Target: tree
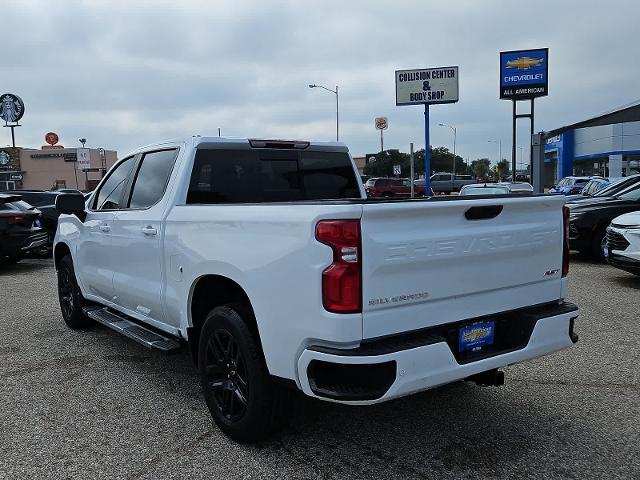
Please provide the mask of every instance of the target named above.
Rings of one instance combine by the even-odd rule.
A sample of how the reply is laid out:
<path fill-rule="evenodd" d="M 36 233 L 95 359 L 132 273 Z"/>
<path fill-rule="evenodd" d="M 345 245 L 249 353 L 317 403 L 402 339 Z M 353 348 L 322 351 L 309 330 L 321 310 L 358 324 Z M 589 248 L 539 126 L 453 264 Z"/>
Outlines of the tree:
<path fill-rule="evenodd" d="M 501 180 L 507 176 L 509 172 L 509 162 L 505 159 L 501 159 L 498 163 L 496 167 L 497 172 L 498 180 Z"/>
<path fill-rule="evenodd" d="M 490 172 L 490 160 L 486 158 L 483 158 L 472 161 L 471 166 L 474 175 L 479 179 L 483 179 L 487 177 Z"/>
<path fill-rule="evenodd" d="M 408 177 L 410 173 L 410 162 L 409 155 L 403 153 L 396 149 L 397 150 L 386 150 L 376 154 L 376 160 L 367 164 L 364 168 L 364 174 L 375 177 L 380 177 L 393 176 L 393 166 L 399 164 L 401 167 L 401 176 Z"/>
<path fill-rule="evenodd" d="M 371 162 L 364 167 L 364 174 L 372 176 L 393 176 L 393 165 L 397 164 L 401 165 L 401 177 L 409 177 L 410 173 L 410 158 L 409 154 L 395 150 L 387 150 L 376 154 L 376 162 Z M 435 172 L 451 172 L 453 165 L 454 155 L 445 147 L 430 147 L 431 175 Z M 415 172 L 415 177 L 423 176 L 425 171 L 425 150 L 421 149 L 414 152 Z M 462 157 L 455 155 L 455 170 L 457 174 L 463 174 L 469 171 Z"/>

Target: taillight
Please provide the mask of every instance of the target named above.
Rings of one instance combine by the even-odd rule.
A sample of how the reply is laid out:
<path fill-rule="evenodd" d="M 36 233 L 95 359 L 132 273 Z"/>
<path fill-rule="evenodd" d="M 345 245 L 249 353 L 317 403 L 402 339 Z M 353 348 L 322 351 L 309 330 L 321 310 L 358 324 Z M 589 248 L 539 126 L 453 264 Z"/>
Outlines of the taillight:
<path fill-rule="evenodd" d="M 26 220 L 27 216 L 22 214 L 16 214 L 14 215 L 9 215 L 8 218 L 8 222 L 11 224 L 21 224 Z"/>
<path fill-rule="evenodd" d="M 563 247 L 562 270 L 562 277 L 567 277 L 569 270 L 569 255 L 570 251 L 569 244 L 569 229 L 570 225 L 569 218 L 569 209 L 566 205 L 563 208 Z"/>
<path fill-rule="evenodd" d="M 361 251 L 360 220 L 325 220 L 318 223 L 316 227 L 316 240 L 333 248 L 333 263 L 322 272 L 322 294 L 324 307 L 327 311 L 335 313 L 358 313 L 362 311 L 361 272 Z"/>

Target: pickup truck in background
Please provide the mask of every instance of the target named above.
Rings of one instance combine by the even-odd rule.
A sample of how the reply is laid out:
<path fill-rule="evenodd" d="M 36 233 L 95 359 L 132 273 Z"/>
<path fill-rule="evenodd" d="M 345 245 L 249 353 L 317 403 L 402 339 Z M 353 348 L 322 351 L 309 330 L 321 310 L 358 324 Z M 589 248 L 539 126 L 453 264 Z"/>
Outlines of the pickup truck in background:
<path fill-rule="evenodd" d="M 454 175 L 450 173 L 435 173 L 430 177 L 431 187 L 434 193 L 440 193 L 449 194 L 453 192 L 459 192 L 464 185 L 473 184 L 477 181 L 470 175 Z"/>
<path fill-rule="evenodd" d="M 204 398 L 215 422 L 229 437 L 244 443 L 267 437 L 287 415 L 292 389 L 322 400 L 352 404 L 374 404 L 466 378 L 482 385 L 500 385 L 504 379 L 500 368 L 569 347 L 578 339 L 573 329 L 578 307 L 566 301 L 568 267 L 567 220 L 563 196 L 477 196 L 472 199 L 452 197 L 408 200 L 367 199 L 355 166 L 344 144 L 195 137 L 140 148 L 115 164 L 86 203 L 81 194 L 59 194 L 55 203 L 61 213 L 53 250 L 62 316 L 69 327 L 79 330 L 100 323 L 151 348 L 172 352 L 187 344 L 200 375 Z"/>

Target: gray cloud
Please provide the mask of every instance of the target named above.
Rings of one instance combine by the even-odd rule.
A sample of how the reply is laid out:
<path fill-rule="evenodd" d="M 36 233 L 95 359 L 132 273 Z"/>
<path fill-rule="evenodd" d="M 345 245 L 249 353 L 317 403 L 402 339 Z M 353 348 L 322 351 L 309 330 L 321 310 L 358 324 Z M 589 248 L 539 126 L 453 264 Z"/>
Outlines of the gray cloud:
<path fill-rule="evenodd" d="M 299 137 L 330 141 L 334 136 L 334 98 L 327 92 L 306 87 L 309 82 L 341 87 L 341 137 L 356 155 L 376 151 L 380 137 L 373 127 L 374 116 L 387 115 L 390 127 L 385 133 L 385 147 L 406 149 L 412 140 L 418 149 L 424 145 L 422 108 L 395 106 L 393 71 L 397 69 L 450 65 L 460 65 L 460 103 L 431 108 L 431 144 L 452 146 L 451 130 L 436 126 L 440 121 L 458 126 L 458 153 L 473 159 L 482 156 L 497 157 L 497 147 L 488 139 L 503 139 L 503 156 L 508 157 L 511 141 L 511 103 L 498 100 L 498 52 L 506 49 L 550 47 L 550 96 L 536 101 L 536 129 L 549 129 L 577 121 L 639 98 L 636 27 L 640 7 L 633 2 L 618 1 L 527 2 L 470 1 L 446 2 L 406 1 L 247 2 L 243 1 L 63 1 L 57 2 L 4 0 L 2 90 L 18 93 L 26 103 L 26 113 L 16 137 L 24 146 L 40 146 L 45 131 L 57 131 L 68 146 L 84 135 L 91 145 L 126 150 L 158 140 L 194 134 L 216 134 L 219 126 L 227 135 Z M 519 122 L 518 144 L 526 145 L 529 125 Z"/>

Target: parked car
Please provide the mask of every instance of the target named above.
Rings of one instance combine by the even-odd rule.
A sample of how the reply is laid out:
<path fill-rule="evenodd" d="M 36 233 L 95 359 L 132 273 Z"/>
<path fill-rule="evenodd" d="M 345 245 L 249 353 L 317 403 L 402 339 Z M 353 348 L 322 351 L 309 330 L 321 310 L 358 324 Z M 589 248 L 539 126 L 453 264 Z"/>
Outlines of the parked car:
<path fill-rule="evenodd" d="M 640 184 L 636 184 L 612 196 L 600 197 L 593 197 L 588 201 L 577 203 L 567 204 L 570 212 L 569 237 L 571 249 L 580 251 L 583 255 L 592 257 L 596 259 L 602 259 L 605 241 L 606 229 L 614 218 L 625 213 L 640 210 Z"/>
<path fill-rule="evenodd" d="M 588 182 L 595 177 L 577 176 L 569 176 L 562 179 L 554 186 L 549 190 L 549 193 L 560 193 L 564 195 L 574 195 L 579 194 Z"/>
<path fill-rule="evenodd" d="M 13 190 L 6 193 L 20 195 L 24 201 L 36 207 L 40 210 L 41 214 L 42 227 L 45 229 L 49 236 L 49 245 L 52 245 L 57 226 L 59 213 L 55 207 L 55 198 L 61 193 L 58 191 L 24 190 Z"/>
<path fill-rule="evenodd" d="M 33 190 L 14 190 L 5 193 L 20 195 L 24 201 L 38 208 L 41 213 L 41 225 L 49 235 L 48 248 L 52 246 L 58 222 L 59 213 L 55 207 L 55 200 L 60 193 L 75 193 L 80 191 L 73 189 L 61 189 L 53 191 Z M 83 194 L 88 198 L 91 192 Z"/>
<path fill-rule="evenodd" d="M 632 186 L 640 183 L 640 174 L 636 174 L 628 177 L 617 178 L 609 183 L 610 184 L 595 193 L 589 196 L 576 195 L 567 197 L 567 203 L 589 203 L 593 198 L 610 197 Z"/>
<path fill-rule="evenodd" d="M 38 249 L 47 243 L 48 237 L 46 232 L 40 225 L 40 212 L 32 206 L 23 201 L 20 196 L 0 192 L 0 263 L 15 263 L 29 253 Z"/>
<path fill-rule="evenodd" d="M 606 240 L 603 253 L 608 263 L 615 267 L 640 276 L 640 210 L 633 212 L 624 214 L 613 219 L 610 225 L 607 229 Z"/>
<path fill-rule="evenodd" d="M 607 187 L 610 183 L 609 179 L 605 178 L 593 178 L 585 184 L 580 193 L 572 195 L 566 195 L 567 201 L 586 198 L 595 195 L 599 191 Z"/>
<path fill-rule="evenodd" d="M 368 198 L 385 197 L 395 197 L 408 198 L 411 194 L 411 183 L 409 179 L 399 178 L 370 178 L 365 185 L 365 191 Z M 424 185 L 421 187 L 414 184 L 414 194 L 419 197 L 424 196 Z"/>
<path fill-rule="evenodd" d="M 287 414 L 288 387 L 318 399 L 348 404 L 374 404 L 465 378 L 486 385 L 500 385 L 505 378 L 498 368 L 537 357 L 571 346 L 578 339 L 573 330 L 578 307 L 565 301 L 569 255 L 565 235 L 564 199 L 552 196 L 476 200 L 475 206 L 456 198 L 432 198 L 406 202 L 367 199 L 348 148 L 341 144 L 197 137 L 140 148 L 117 163 L 98 186 L 87 207 L 81 194 L 61 194 L 55 201 L 61 214 L 53 251 L 62 316 L 68 326 L 77 330 L 98 322 L 149 347 L 171 352 L 187 342 L 198 366 L 203 394 L 215 423 L 230 437 L 244 443 L 266 437 Z"/>
<path fill-rule="evenodd" d="M 481 195 L 517 194 L 529 194 L 533 193 L 533 186 L 524 182 L 501 182 L 499 183 L 482 183 L 466 185 L 462 187 L 459 194 L 460 196 Z"/>
<path fill-rule="evenodd" d="M 450 173 L 435 173 L 430 178 L 431 187 L 433 192 L 449 194 L 453 192 L 459 192 L 462 186 L 475 183 L 477 181 L 470 175 L 454 175 Z"/>

